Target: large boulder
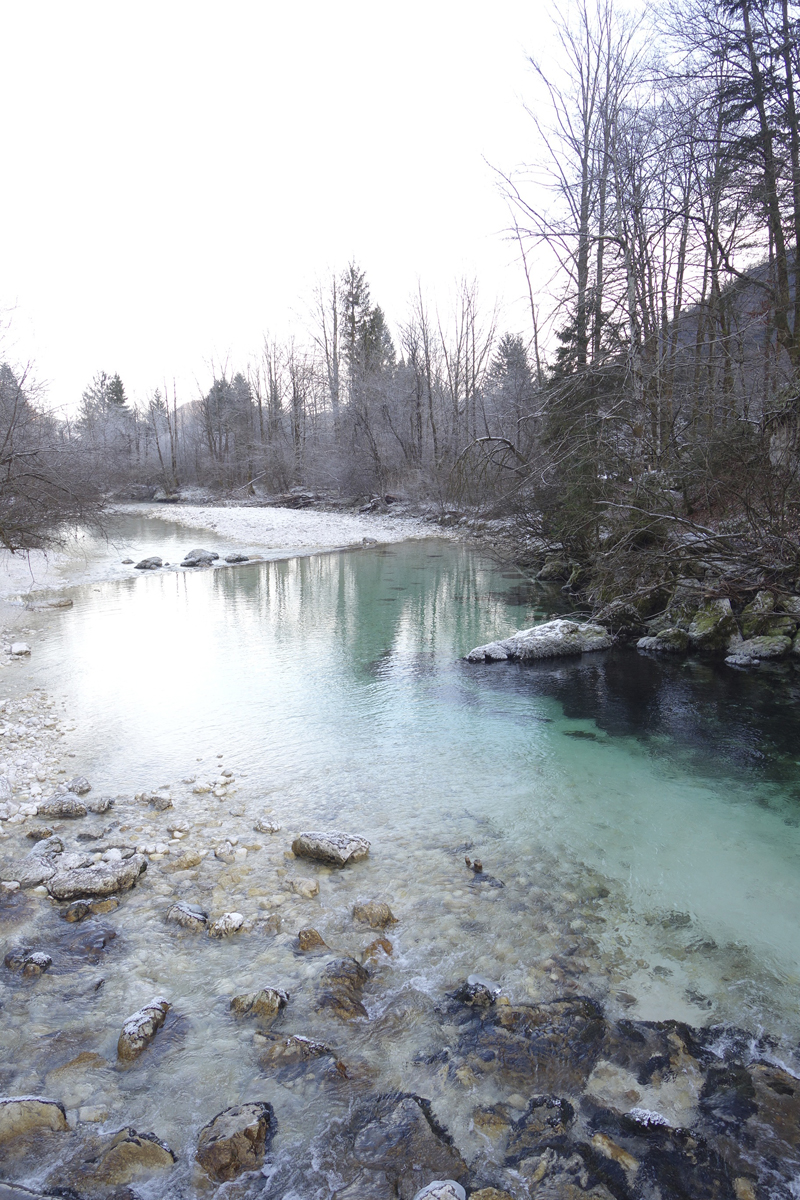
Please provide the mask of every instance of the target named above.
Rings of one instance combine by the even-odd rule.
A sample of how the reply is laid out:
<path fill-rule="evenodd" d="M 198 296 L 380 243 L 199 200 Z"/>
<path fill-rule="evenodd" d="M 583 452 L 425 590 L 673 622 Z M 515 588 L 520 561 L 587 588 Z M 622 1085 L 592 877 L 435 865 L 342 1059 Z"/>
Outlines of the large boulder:
<path fill-rule="evenodd" d="M 126 1185 L 172 1167 L 177 1159 L 169 1146 L 152 1133 L 140 1133 L 128 1126 L 108 1135 L 83 1135 L 77 1148 L 53 1171 L 45 1182 L 46 1194 L 84 1197 L 131 1196 Z"/>
<path fill-rule="evenodd" d="M 136 570 L 155 570 L 161 568 L 163 565 L 162 559 L 157 556 L 151 556 L 143 559 L 134 565 Z"/>
<path fill-rule="evenodd" d="M 55 872 L 46 882 L 49 893 L 54 899 L 69 900 L 85 897 L 104 896 L 128 890 L 134 886 L 139 877 L 147 868 L 147 860 L 143 855 L 135 853 L 129 859 L 106 862 L 99 862 L 74 869 L 60 861 Z"/>
<path fill-rule="evenodd" d="M 266 1151 L 275 1134 L 277 1126 L 272 1106 L 265 1102 L 252 1102 L 226 1109 L 213 1118 L 200 1132 L 196 1157 L 199 1164 L 213 1181 L 222 1183 L 233 1179 L 247 1171 L 256 1171 L 262 1166 Z"/>
<path fill-rule="evenodd" d="M 770 636 L 764 635 L 755 637 L 739 642 L 731 643 L 730 648 L 732 655 L 741 660 L 759 660 L 781 658 L 788 654 L 792 648 L 792 638 L 784 636 Z"/>
<path fill-rule="evenodd" d="M 727 650 L 730 639 L 737 631 L 736 622 L 729 599 L 723 598 L 709 601 L 696 611 L 688 629 L 689 640 L 694 649 L 710 652 L 718 652 Z"/>
<path fill-rule="evenodd" d="M 163 997 L 156 997 L 133 1014 L 125 1022 L 119 1037 L 117 1051 L 119 1059 L 124 1062 L 131 1062 L 143 1052 L 152 1041 L 158 1031 L 163 1025 L 171 1004 Z"/>
<path fill-rule="evenodd" d="M 208 565 L 219 559 L 219 554 L 200 548 L 196 548 L 188 552 L 185 556 L 181 564 L 183 567 L 194 567 Z"/>
<path fill-rule="evenodd" d="M 465 658 L 471 663 L 511 660 L 528 661 L 545 658 L 575 655 L 608 648 L 613 644 L 613 638 L 602 625 L 558 619 L 516 632 L 506 639 L 474 648 Z"/>
<path fill-rule="evenodd" d="M 340 867 L 367 857 L 370 846 L 369 841 L 359 836 L 337 831 L 329 832 L 303 832 L 292 842 L 292 851 L 298 857 L 305 858 Z"/>
<path fill-rule="evenodd" d="M 60 1102 L 40 1097 L 24 1096 L 20 1097 L 0 1097 L 0 1142 L 39 1130 L 58 1132 L 68 1130 L 65 1108 Z"/>

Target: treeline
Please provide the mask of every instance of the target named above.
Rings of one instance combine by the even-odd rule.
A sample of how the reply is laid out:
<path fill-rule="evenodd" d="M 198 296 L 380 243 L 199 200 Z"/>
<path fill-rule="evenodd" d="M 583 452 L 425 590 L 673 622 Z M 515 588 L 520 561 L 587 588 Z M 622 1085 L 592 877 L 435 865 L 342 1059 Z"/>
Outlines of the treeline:
<path fill-rule="evenodd" d="M 454 314 L 447 323 L 427 309 L 420 293 L 415 297 L 395 343 L 382 309 L 372 301 L 365 273 L 352 263 L 313 295 L 307 340 L 267 341 L 258 357 L 238 370 L 218 370 L 208 390 L 198 399 L 182 403 L 173 391 L 155 390 L 143 407 L 129 405 L 120 377 L 99 374 L 85 392 L 70 434 L 107 464 L 107 486 L 123 490 L 127 483 L 159 484 L 168 493 L 192 483 L 244 495 L 285 493 L 295 486 L 360 497 L 395 493 L 443 499 L 452 491 L 460 457 L 471 442 L 490 435 L 516 436 L 519 420 L 531 413 L 536 401 L 536 383 L 522 336 L 497 333 L 494 313 L 481 311 L 475 286 L 461 285 Z"/>
<path fill-rule="evenodd" d="M 476 286 L 463 285 L 446 319 L 418 293 L 392 329 L 355 262 L 315 290 L 304 337 L 265 344 L 253 361 L 217 371 L 205 394 L 188 400 L 163 387 L 133 406 L 119 377 L 99 374 L 84 393 L 78 417 L 57 429 L 60 440 L 92 458 L 96 486 L 119 493 L 136 485 L 159 486 L 167 494 L 194 483 L 234 496 L 268 496 L 303 487 L 355 498 L 398 493 L 451 506 L 472 506 L 512 522 L 518 555 L 533 562 L 556 554 L 573 584 L 597 599 L 616 594 L 647 598 L 668 577 L 694 572 L 722 591 L 770 574 L 800 573 L 800 259 L 800 131 L 797 90 L 800 61 L 800 0 L 669 0 L 635 18 L 609 0 L 576 0 L 556 29 L 562 46 L 557 72 L 532 63 L 541 96 L 531 108 L 534 162 L 501 180 L 515 217 L 509 234 L 518 247 L 530 298 L 530 323 L 523 332 L 501 332 L 495 312 L 480 305 Z"/>

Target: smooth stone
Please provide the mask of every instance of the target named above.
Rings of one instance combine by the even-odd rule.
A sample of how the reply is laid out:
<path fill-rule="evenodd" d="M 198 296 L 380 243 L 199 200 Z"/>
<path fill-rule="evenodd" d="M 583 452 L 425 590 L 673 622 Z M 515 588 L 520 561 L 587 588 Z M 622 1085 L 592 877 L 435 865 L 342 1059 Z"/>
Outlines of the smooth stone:
<path fill-rule="evenodd" d="M 292 851 L 297 857 L 306 858 L 340 867 L 364 859 L 369 853 L 370 843 L 362 837 L 337 831 L 329 832 L 303 832 L 292 842 Z"/>
<path fill-rule="evenodd" d="M 574 655 L 610 648 L 614 639 L 602 625 L 558 619 L 518 631 L 505 639 L 474 648 L 466 656 L 466 660 L 473 663 L 512 660 L 528 661 L 547 658 Z"/>
<path fill-rule="evenodd" d="M 134 565 L 136 570 L 154 570 L 162 567 L 163 563 L 161 558 L 157 556 L 151 556 L 143 559 Z"/>
<path fill-rule="evenodd" d="M 77 923 L 90 916 L 102 915 L 112 911 L 119 907 L 120 901 L 115 895 L 103 899 L 89 898 L 81 898 L 71 903 L 60 915 L 69 923 Z"/>
<path fill-rule="evenodd" d="M 352 911 L 353 919 L 374 929 L 382 929 L 391 924 L 396 923 L 396 919 L 387 903 L 371 901 L 355 905 Z"/>
<path fill-rule="evenodd" d="M 21 1097 L 0 1097 L 0 1141 L 28 1133 L 35 1130 L 64 1131 L 68 1129 L 65 1107 L 58 1101 L 31 1096 Z"/>
<path fill-rule="evenodd" d="M 265 1102 L 254 1102 L 228 1108 L 219 1113 L 200 1131 L 196 1156 L 197 1161 L 214 1182 L 225 1182 L 234 1179 L 244 1172 L 258 1171 L 263 1164 L 266 1151 L 275 1134 L 277 1126 L 272 1106 Z"/>
<path fill-rule="evenodd" d="M 117 1054 L 119 1059 L 126 1062 L 133 1061 L 146 1049 L 164 1023 L 171 1005 L 164 997 L 156 997 L 125 1021 L 118 1040 Z"/>

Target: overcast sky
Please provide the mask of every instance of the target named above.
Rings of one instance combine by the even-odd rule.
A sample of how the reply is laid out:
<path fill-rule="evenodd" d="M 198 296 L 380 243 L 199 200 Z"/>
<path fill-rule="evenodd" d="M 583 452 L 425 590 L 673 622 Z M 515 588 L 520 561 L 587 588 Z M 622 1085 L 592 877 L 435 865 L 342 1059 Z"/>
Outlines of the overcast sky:
<path fill-rule="evenodd" d="M 32 357 L 52 403 L 72 406 L 96 370 L 119 371 L 130 395 L 140 398 L 165 379 L 177 378 L 180 398 L 190 399 L 209 382 L 212 360 L 240 365 L 257 352 L 265 333 L 303 335 L 304 303 L 316 279 L 354 259 L 366 270 L 374 298 L 396 324 L 418 279 L 444 309 L 451 284 L 460 276 L 477 276 L 488 305 L 498 296 L 507 327 L 524 328 L 524 282 L 512 245 L 501 236 L 509 216 L 489 165 L 510 169 L 533 153 L 533 126 L 522 105 L 534 86 L 525 55 L 546 53 L 549 4 L 543 0 L 496 0 L 490 5 L 451 0 L 406 0 L 401 6 L 356 0 L 231 0 L 227 3 L 58 0 L 0 0 L 4 48 L 0 92 L 4 123 L 4 182 L 0 192 L 0 307 L 14 312 L 3 350 L 14 362 Z"/>

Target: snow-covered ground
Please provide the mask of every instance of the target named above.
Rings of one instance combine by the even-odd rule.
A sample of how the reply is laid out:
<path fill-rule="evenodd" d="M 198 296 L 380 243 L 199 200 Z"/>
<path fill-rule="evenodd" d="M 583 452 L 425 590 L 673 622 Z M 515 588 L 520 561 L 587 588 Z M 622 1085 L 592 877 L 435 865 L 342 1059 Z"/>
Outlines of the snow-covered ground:
<path fill-rule="evenodd" d="M 452 532 L 421 518 L 275 508 L 144 505 L 120 505 L 113 512 L 137 518 L 137 535 L 132 539 L 116 529 L 107 543 L 96 537 L 81 537 L 67 542 L 63 548 L 15 555 L 0 550 L 0 599 L 36 599 L 36 594 L 56 593 L 68 587 L 142 575 L 133 564 L 122 560 L 156 554 L 173 561 L 164 570 L 180 570 L 180 557 L 193 546 L 204 544 L 204 531 L 210 548 L 223 556 L 235 550 L 265 559 L 278 559 L 358 546 L 365 542 L 392 543 L 416 538 L 453 536 Z M 179 546 L 175 534 L 176 525 L 187 530 L 187 544 Z M 149 527 L 147 539 L 142 539 L 141 520 Z"/>
<path fill-rule="evenodd" d="M 365 537 L 381 543 L 393 543 L 409 539 L 447 535 L 441 527 L 421 518 L 401 517 L 269 507 L 214 507 L 169 505 L 138 505 L 119 508 L 143 516 L 171 521 L 192 529 L 211 529 L 221 536 L 261 551 L 296 551 L 310 552 L 360 545 Z"/>

